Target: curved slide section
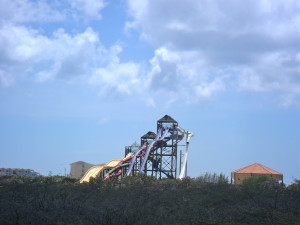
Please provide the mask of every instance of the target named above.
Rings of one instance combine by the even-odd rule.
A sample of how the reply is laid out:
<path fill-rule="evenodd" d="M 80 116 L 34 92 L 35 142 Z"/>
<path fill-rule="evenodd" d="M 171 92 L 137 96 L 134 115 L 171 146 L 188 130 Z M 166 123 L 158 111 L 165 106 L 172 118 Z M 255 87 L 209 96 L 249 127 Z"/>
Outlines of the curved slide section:
<path fill-rule="evenodd" d="M 99 173 L 105 169 L 112 168 L 116 166 L 122 159 L 118 160 L 110 160 L 108 163 L 104 164 L 97 165 L 90 168 L 80 180 L 80 183 L 86 182 L 90 182 L 89 181 L 92 176 L 93 178 L 97 176 Z"/>
<path fill-rule="evenodd" d="M 132 157 L 132 160 L 131 161 L 126 175 L 129 176 L 133 168 L 135 162 L 137 158 L 139 158 L 143 156 L 144 156 L 145 152 L 146 151 L 144 151 L 147 145 L 147 143 L 144 143 L 144 146 L 140 149 L 135 152 Z"/>
<path fill-rule="evenodd" d="M 149 154 L 154 144 L 158 141 L 163 140 L 167 133 L 168 133 L 169 129 L 166 129 L 164 133 L 162 134 L 164 135 L 161 134 L 162 130 L 160 129 L 157 134 L 155 138 L 149 146 L 148 146 L 146 151 L 145 154 L 142 164 L 140 167 L 139 171 L 142 172 L 143 172 L 143 167 L 144 169 L 147 160 L 149 156 Z"/>

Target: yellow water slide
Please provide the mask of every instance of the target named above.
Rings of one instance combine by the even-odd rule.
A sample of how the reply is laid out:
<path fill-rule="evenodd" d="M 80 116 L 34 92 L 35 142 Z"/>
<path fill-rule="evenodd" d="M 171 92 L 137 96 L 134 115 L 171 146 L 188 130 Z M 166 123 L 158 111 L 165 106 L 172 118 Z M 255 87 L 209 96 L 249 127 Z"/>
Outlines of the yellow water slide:
<path fill-rule="evenodd" d="M 115 167 L 122 159 L 118 160 L 111 160 L 107 163 L 105 164 L 101 164 L 91 167 L 80 180 L 80 183 L 86 182 L 90 182 L 89 181 L 92 176 L 93 178 L 97 176 L 100 172 L 106 169 L 109 169 Z"/>

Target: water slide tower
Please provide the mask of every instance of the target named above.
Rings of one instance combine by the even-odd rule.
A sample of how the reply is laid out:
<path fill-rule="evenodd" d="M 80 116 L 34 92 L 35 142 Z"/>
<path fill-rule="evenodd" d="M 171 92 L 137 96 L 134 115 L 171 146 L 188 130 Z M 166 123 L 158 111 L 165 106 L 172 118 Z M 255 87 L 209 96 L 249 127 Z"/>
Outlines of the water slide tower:
<path fill-rule="evenodd" d="M 145 174 L 153 176 L 159 179 L 164 178 L 177 178 L 177 145 L 179 141 L 183 138 L 183 135 L 178 133 L 178 130 L 175 128 L 178 126 L 178 122 L 168 115 L 166 115 L 157 121 L 157 133 L 160 129 L 163 132 L 168 129 L 168 134 L 163 140 L 159 141 L 154 145 L 153 149 L 150 153 L 144 169 Z M 141 147 L 146 142 L 152 141 L 155 137 L 155 133 L 149 132 L 141 137 Z"/>

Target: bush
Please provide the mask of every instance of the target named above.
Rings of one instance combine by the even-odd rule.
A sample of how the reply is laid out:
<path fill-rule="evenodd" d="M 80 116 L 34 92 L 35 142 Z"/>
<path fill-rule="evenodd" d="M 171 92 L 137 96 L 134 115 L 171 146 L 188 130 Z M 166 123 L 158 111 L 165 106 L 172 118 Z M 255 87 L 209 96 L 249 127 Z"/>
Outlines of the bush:
<path fill-rule="evenodd" d="M 237 224 L 274 224 L 278 225 L 295 224 L 300 224 L 300 197 L 299 180 L 295 180 L 291 186 L 285 187 L 271 180 L 257 179 L 248 180 L 243 185 L 229 185 L 228 180 L 224 175 L 208 174 L 196 178 L 172 179 L 164 179 L 160 180 L 144 175 L 126 177 L 121 179 L 115 178 L 105 181 L 100 178 L 91 179 L 90 183 L 79 184 L 76 180 L 57 176 L 29 179 L 21 177 L 0 177 L 0 224 L 8 225 L 13 224 L 30 224 L 34 225 L 41 224 L 74 224 L 83 225 L 101 224 L 105 225 L 138 224 L 142 225 L 153 224 L 175 224 L 179 225 L 192 224 L 222 224 L 226 225 Z"/>
<path fill-rule="evenodd" d="M 218 175 L 219 174 L 214 173 L 212 174 L 208 172 L 205 173 L 205 174 L 196 178 L 195 179 L 197 183 L 206 183 L 223 184 L 228 184 L 229 182 L 228 176 L 227 178 L 223 173 L 222 175 L 222 173 Z"/>

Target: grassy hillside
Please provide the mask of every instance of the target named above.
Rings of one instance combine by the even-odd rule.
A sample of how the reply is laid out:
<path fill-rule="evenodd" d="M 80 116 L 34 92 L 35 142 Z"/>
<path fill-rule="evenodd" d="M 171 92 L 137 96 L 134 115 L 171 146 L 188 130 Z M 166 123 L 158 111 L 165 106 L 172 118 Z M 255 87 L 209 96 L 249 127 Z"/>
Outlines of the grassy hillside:
<path fill-rule="evenodd" d="M 44 177 L 33 179 L 26 177 L 0 177 L 0 224 L 7 225 L 13 224 L 36 225 L 46 224 L 57 225 L 63 224 L 88 225 L 101 224 L 105 225 L 140 224 L 158 225 L 169 224 L 175 225 L 210 224 L 247 224 L 251 225 L 276 224 L 286 225 L 291 224 L 300 224 L 300 181 L 296 180 L 293 184 L 287 187 L 283 185 L 264 179 L 249 180 L 240 186 L 228 184 L 227 179 L 222 175 L 207 175 L 193 179 L 189 178 L 182 180 L 157 180 L 153 178 L 144 176 L 123 178 L 121 181 L 114 179 L 104 182 L 100 179 L 94 179 L 91 183 L 80 184 L 75 180 L 64 177 Z"/>

